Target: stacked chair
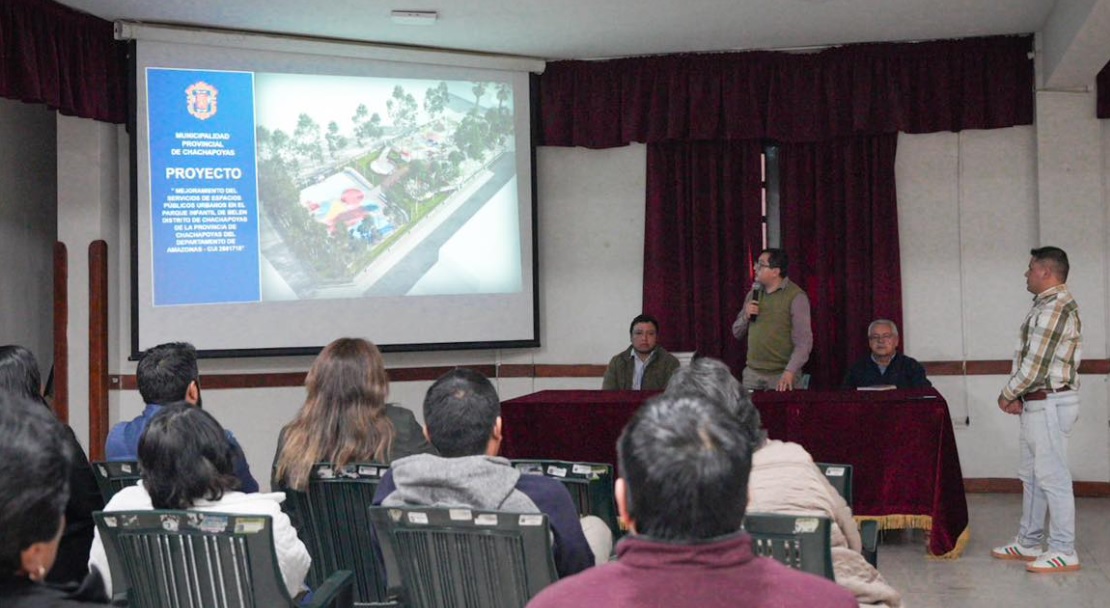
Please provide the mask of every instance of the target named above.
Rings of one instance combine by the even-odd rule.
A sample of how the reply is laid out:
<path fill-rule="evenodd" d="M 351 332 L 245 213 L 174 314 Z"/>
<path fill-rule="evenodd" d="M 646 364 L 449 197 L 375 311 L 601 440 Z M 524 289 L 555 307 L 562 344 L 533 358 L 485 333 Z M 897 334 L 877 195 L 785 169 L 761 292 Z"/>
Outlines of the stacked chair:
<path fill-rule="evenodd" d="M 547 515 L 474 510 L 461 508 L 387 507 L 369 507 L 369 513 L 376 530 L 387 573 L 390 596 L 398 597 L 405 608 L 523 608 L 534 595 L 557 579 Z"/>
<path fill-rule="evenodd" d="M 241 515 L 191 511 L 149 510 L 120 512 L 93 513 L 107 554 L 113 583 L 113 603 L 138 608 L 269 608 L 298 606 L 286 590 L 275 553 L 271 517 L 263 515 Z M 334 572 L 316 588 L 307 608 L 345 608 L 353 606 L 351 571 Z"/>

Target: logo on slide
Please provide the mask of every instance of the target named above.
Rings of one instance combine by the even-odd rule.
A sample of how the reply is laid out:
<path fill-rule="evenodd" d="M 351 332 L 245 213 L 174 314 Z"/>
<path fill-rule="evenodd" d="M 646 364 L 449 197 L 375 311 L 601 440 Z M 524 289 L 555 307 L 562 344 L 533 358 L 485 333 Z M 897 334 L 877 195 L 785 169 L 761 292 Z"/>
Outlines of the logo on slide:
<path fill-rule="evenodd" d="M 202 81 L 198 81 L 187 88 L 185 91 L 187 98 L 187 108 L 189 113 L 196 118 L 202 120 L 208 119 L 216 114 L 217 110 L 217 99 L 218 91 L 214 86 Z"/>

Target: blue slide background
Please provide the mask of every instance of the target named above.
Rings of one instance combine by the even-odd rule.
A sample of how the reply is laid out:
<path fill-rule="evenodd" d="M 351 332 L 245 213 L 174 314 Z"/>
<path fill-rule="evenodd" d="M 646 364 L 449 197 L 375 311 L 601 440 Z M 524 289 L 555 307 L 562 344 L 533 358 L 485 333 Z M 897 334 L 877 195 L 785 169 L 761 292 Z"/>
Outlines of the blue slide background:
<path fill-rule="evenodd" d="M 252 73 L 148 68 L 147 73 L 150 166 L 153 302 L 155 306 L 249 302 L 260 301 L 257 184 L 255 150 L 254 78 Z M 239 251 L 168 252 L 176 243 L 174 224 L 163 222 L 164 206 L 175 188 L 235 188 L 246 208 L 246 221 L 236 222 L 235 244 L 244 247 Z M 235 150 L 235 156 L 174 155 L 175 148 L 184 152 L 177 133 L 225 133 L 231 137 L 222 141 L 226 150 Z M 217 89 L 216 114 L 203 120 L 189 114 L 186 89 L 201 80 Z M 239 168 L 242 172 L 241 179 L 171 179 L 166 174 L 167 167 L 204 168 Z"/>

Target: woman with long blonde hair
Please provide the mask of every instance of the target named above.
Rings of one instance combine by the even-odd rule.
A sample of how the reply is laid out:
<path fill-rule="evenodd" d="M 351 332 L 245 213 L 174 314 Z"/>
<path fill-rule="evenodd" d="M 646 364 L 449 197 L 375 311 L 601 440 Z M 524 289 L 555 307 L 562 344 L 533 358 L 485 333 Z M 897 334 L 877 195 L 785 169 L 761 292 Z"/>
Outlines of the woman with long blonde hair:
<path fill-rule="evenodd" d="M 406 408 L 386 403 L 388 395 L 388 378 L 380 351 L 372 342 L 358 338 L 340 338 L 327 345 L 317 357 L 306 377 L 307 398 L 296 417 L 282 429 L 275 458 L 272 486 L 305 491 L 313 463 L 327 462 L 340 467 L 350 463 L 373 462 L 388 463 L 402 457 L 420 453 L 434 453 L 434 449 L 427 441 L 412 412 Z"/>

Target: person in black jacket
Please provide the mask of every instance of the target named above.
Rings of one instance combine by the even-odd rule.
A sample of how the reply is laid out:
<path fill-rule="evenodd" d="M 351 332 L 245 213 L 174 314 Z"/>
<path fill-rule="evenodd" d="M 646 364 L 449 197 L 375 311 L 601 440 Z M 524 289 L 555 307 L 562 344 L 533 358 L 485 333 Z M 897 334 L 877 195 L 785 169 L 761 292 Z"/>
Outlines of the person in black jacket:
<path fill-rule="evenodd" d="M 897 352 L 899 344 L 899 333 L 896 323 L 886 319 L 878 319 L 869 324 L 868 335 L 870 355 L 856 362 L 849 370 L 844 381 L 845 388 L 857 389 L 863 387 L 892 387 L 900 389 L 932 387 L 931 382 L 927 379 L 925 369 L 918 361 Z"/>
<path fill-rule="evenodd" d="M 73 455 L 63 425 L 37 401 L 10 390 L 0 388 L 0 608 L 62 608 L 98 605 L 107 602 L 98 574 L 86 578 L 86 586 L 79 588 L 73 583 L 65 591 L 46 582 L 53 567 L 69 556 L 63 554 L 62 540 L 67 526 L 63 515 L 67 507 Z M 82 562 L 88 555 L 80 555 Z"/>
<path fill-rule="evenodd" d="M 46 580 L 56 583 L 79 583 L 88 575 L 87 561 L 95 527 L 91 516 L 92 512 L 103 509 L 104 502 L 99 490 L 90 464 L 73 430 L 68 425 L 58 424 L 58 428 L 72 455 L 72 466 L 68 469 L 69 499 L 65 504 L 65 527 L 60 540 L 57 561 Z M 50 410 L 41 394 L 41 376 L 35 356 L 26 348 L 16 345 L 0 346 L 0 388 L 29 400 L 39 403 L 42 408 Z"/>

